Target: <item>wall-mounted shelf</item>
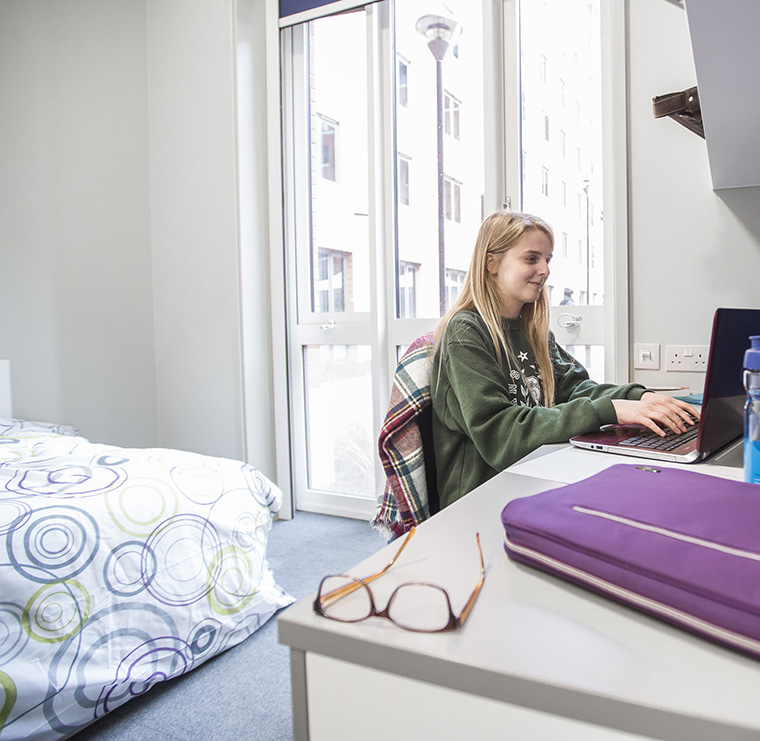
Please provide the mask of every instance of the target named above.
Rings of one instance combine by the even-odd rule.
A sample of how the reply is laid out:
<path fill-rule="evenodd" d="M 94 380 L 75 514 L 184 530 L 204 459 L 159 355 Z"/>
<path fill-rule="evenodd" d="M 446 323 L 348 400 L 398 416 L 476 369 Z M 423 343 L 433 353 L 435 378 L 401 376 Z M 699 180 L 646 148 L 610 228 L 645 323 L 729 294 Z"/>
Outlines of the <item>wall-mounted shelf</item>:
<path fill-rule="evenodd" d="M 714 190 L 760 185 L 760 44 L 757 39 L 760 26 L 760 2 L 756 0 L 686 0 L 686 9 L 696 70 L 700 104 Z"/>

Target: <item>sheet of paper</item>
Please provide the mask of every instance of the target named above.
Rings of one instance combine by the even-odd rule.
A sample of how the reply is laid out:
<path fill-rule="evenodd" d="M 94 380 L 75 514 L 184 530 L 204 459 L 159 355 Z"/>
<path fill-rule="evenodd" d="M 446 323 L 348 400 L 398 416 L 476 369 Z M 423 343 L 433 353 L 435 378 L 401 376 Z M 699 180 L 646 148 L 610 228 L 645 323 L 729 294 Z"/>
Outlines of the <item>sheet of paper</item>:
<path fill-rule="evenodd" d="M 572 483 L 593 475 L 616 463 L 622 462 L 621 457 L 602 453 L 582 450 L 568 445 L 547 454 L 529 458 L 515 464 L 508 469 L 510 472 L 565 483 Z"/>

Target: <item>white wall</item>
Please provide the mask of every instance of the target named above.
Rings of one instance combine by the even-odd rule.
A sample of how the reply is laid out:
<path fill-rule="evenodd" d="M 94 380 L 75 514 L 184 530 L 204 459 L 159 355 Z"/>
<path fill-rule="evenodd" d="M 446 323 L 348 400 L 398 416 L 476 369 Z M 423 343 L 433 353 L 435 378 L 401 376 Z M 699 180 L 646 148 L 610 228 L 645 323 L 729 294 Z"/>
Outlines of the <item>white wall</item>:
<path fill-rule="evenodd" d="M 85 0 L 4 0 L 0 5 L 0 358 L 10 359 L 15 416 L 74 424 L 93 438 L 129 444 L 156 444 L 157 430 L 149 212 L 146 23 L 145 4 L 125 0 L 94 4 Z"/>
<path fill-rule="evenodd" d="M 187 3 L 182 0 L 151 0 L 147 3 L 151 221 L 155 348 L 159 429 L 161 444 L 182 449 L 202 448 L 205 453 L 243 458 L 240 311 L 238 264 L 233 20 L 231 3 L 210 1 Z"/>
<path fill-rule="evenodd" d="M 684 90 L 697 84 L 685 10 L 663 0 L 630 0 L 628 4 L 629 82 L 629 175 L 632 342 L 661 343 L 661 371 L 635 371 L 635 379 L 652 385 L 678 383 L 702 390 L 703 374 L 664 372 L 664 345 L 669 344 L 709 344 L 712 315 L 717 306 L 760 307 L 757 278 L 760 274 L 760 188 L 713 191 L 705 141 L 671 119 L 654 119 L 651 99 L 657 95 Z"/>
<path fill-rule="evenodd" d="M 90 439 L 128 446 L 161 445 L 250 460 L 274 479 L 271 347 L 268 252 L 266 136 L 254 89 L 266 79 L 256 41 L 264 0 L 165 0 L 88 2 L 84 0 L 2 0 L 0 10 L 0 357 L 10 358 L 15 416 L 74 424 Z M 253 122 L 259 135 L 248 132 L 239 162 L 237 134 L 235 11 L 247 13 L 245 36 L 250 49 L 242 84 L 247 87 L 245 124 Z M 246 302 L 247 376 L 253 392 L 243 405 L 242 296 Z M 244 405 L 248 409 L 252 434 L 244 436 Z M 242 232 L 245 274 L 239 271 Z M 239 191 L 246 206 L 238 213 Z"/>
<path fill-rule="evenodd" d="M 283 295 L 283 251 L 270 250 L 270 244 L 282 245 L 281 198 L 270 199 L 269 193 L 281 194 L 279 131 L 279 74 L 268 75 L 268 69 L 279 61 L 279 31 L 274 24 L 277 11 L 275 0 L 236 0 L 236 66 L 239 204 L 245 204 L 239 210 L 241 293 L 245 425 L 248 459 L 254 462 L 284 489 L 290 490 L 289 456 L 276 460 L 276 434 L 283 438 L 278 448 L 287 450 L 288 420 L 281 420 L 278 429 L 274 429 L 274 388 L 279 385 L 286 396 L 285 373 L 275 373 L 274 368 L 286 368 L 284 302 L 278 298 Z M 279 517 L 289 516 L 291 502 L 285 501 Z M 280 329 L 273 341 L 272 332 L 273 321 Z M 277 298 L 272 301 L 273 290 Z"/>

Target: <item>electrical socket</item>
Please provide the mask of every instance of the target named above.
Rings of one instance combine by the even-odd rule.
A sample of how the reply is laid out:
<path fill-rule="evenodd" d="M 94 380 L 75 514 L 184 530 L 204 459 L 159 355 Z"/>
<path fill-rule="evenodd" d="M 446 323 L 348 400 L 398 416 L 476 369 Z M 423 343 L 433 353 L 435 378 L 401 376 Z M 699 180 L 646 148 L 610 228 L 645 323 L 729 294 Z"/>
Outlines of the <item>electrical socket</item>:
<path fill-rule="evenodd" d="M 706 371 L 709 346 L 705 345 L 668 345 L 666 348 L 666 371 L 674 371 L 693 372 Z"/>

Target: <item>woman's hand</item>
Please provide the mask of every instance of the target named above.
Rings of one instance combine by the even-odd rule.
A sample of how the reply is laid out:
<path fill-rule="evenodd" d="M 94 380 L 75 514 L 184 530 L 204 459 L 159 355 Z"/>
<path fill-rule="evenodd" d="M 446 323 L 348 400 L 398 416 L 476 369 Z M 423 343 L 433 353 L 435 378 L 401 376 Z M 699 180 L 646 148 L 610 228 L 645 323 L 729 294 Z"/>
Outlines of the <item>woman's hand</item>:
<path fill-rule="evenodd" d="M 699 417 L 699 412 L 691 405 L 681 400 L 652 392 L 645 392 L 639 401 L 620 399 L 612 399 L 619 424 L 637 424 L 645 426 L 662 437 L 666 434 L 663 428 L 668 428 L 676 433 L 684 432 L 688 426 L 692 426 Z"/>

